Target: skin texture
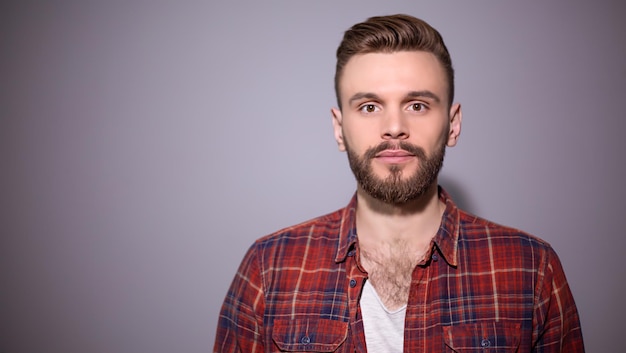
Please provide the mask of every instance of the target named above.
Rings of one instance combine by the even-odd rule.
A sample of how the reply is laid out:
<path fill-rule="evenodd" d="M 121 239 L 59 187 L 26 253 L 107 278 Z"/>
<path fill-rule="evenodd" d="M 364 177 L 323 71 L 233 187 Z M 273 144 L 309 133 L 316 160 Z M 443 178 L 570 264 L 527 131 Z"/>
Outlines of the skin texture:
<path fill-rule="evenodd" d="M 411 271 L 424 255 L 438 228 L 444 208 L 437 196 L 437 177 L 445 149 L 456 145 L 461 129 L 462 115 L 460 105 L 449 102 L 445 72 L 433 54 L 419 51 L 404 51 L 391 53 L 372 53 L 356 55 L 346 63 L 340 83 L 342 109 L 332 108 L 334 134 L 340 151 L 347 151 L 358 183 L 357 194 L 359 201 L 357 212 L 357 225 L 359 245 L 363 254 L 361 261 L 368 273 L 375 289 L 387 307 L 392 310 L 406 304 Z M 366 185 L 373 180 L 374 186 Z M 365 180 L 363 173 L 371 180 Z M 386 190 L 382 195 L 378 190 Z"/>

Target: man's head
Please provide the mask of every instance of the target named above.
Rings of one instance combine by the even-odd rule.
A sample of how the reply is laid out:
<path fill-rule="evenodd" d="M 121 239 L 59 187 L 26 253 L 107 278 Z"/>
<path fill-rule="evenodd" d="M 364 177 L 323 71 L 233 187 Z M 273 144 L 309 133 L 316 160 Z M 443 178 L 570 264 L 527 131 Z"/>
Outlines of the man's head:
<path fill-rule="evenodd" d="M 434 187 L 442 164 L 446 146 L 454 146 L 460 133 L 461 113 L 460 104 L 452 104 L 453 94 L 453 72 L 449 55 L 440 35 L 425 22 L 406 15 L 397 15 L 386 17 L 375 17 L 354 26 L 347 31 L 337 53 L 337 70 L 335 80 L 339 109 L 332 109 L 335 137 L 340 149 L 347 152 L 350 164 L 361 190 L 384 203 L 396 205 L 406 204 L 418 198 Z"/>
<path fill-rule="evenodd" d="M 372 53 L 389 53 L 403 51 L 422 51 L 432 53 L 439 61 L 446 73 L 448 86 L 447 101 L 450 106 L 454 98 L 454 71 L 449 53 L 441 36 L 438 31 L 427 23 L 417 18 L 399 13 L 398 15 L 370 17 L 367 21 L 356 24 L 346 31 L 336 53 L 335 89 L 338 107 L 342 108 L 339 83 L 346 64 L 354 55 Z"/>

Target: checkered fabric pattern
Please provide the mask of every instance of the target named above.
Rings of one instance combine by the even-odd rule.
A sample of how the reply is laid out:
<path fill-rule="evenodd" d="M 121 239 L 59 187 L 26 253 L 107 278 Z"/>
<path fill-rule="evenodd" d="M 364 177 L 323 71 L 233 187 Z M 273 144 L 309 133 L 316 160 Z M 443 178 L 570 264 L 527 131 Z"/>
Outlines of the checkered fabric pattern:
<path fill-rule="evenodd" d="M 558 257 L 548 243 L 532 235 L 479 218 L 459 210 L 446 192 L 440 187 L 439 194 L 446 207 L 439 230 L 433 240 L 428 256 L 414 269 L 407 308 L 404 332 L 404 352 L 585 352 L 577 310 Z M 359 264 L 359 252 L 355 222 L 356 194 L 347 207 L 335 212 L 272 234 L 256 241 L 246 254 L 226 296 L 219 318 L 214 352 L 367 352 L 359 303 L 362 288 L 368 276 Z"/>

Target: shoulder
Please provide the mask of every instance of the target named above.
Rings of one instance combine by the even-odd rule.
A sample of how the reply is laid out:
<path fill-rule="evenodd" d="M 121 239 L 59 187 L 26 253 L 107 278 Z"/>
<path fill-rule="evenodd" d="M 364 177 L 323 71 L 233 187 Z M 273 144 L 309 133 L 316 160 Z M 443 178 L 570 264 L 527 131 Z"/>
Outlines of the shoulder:
<path fill-rule="evenodd" d="M 516 228 L 500 224 L 471 214 L 459 209 L 459 247 L 463 244 L 471 248 L 479 248 L 486 247 L 497 250 L 498 254 L 511 255 L 530 252 L 541 257 L 550 256 L 553 252 L 551 245 L 543 239 L 537 236 Z"/>
<path fill-rule="evenodd" d="M 484 218 L 472 214 L 458 207 L 447 192 L 442 188 L 439 189 L 441 201 L 446 202 L 446 210 L 442 224 L 446 232 L 455 242 L 456 246 L 461 250 L 465 248 L 469 251 L 503 250 L 514 251 L 538 251 L 547 253 L 552 251 L 551 245 L 543 239 L 537 236 L 516 228 L 500 224 Z M 500 247 L 495 250 L 494 247 Z"/>
<path fill-rule="evenodd" d="M 467 239 L 476 240 L 486 238 L 517 241 L 524 241 L 534 246 L 545 247 L 550 247 L 549 243 L 543 239 L 537 236 L 516 228 L 504 225 L 476 216 L 464 211 L 459 210 L 459 227 L 460 235 Z"/>
<path fill-rule="evenodd" d="M 269 302 L 276 300 L 275 295 L 283 295 L 290 296 L 293 288 L 300 286 L 323 286 L 338 282 L 331 280 L 341 274 L 342 265 L 336 261 L 340 246 L 345 239 L 342 235 L 343 210 L 339 210 L 332 213 L 309 220 L 277 231 L 256 240 L 246 254 L 241 272 L 249 273 L 248 277 L 254 278 L 266 295 Z"/>
<path fill-rule="evenodd" d="M 501 292 L 523 290 L 534 288 L 536 296 L 538 292 L 546 294 L 551 292 L 550 288 L 554 280 L 559 283 L 565 283 L 563 272 L 558 256 L 550 244 L 546 241 L 539 237 L 516 228 L 506 226 L 463 212 L 460 216 L 458 243 L 458 256 L 460 268 L 472 273 L 489 273 L 493 275 Z"/>
<path fill-rule="evenodd" d="M 317 258 L 317 261 L 322 261 L 326 266 L 326 261 L 333 261 L 342 243 L 346 241 L 346 227 L 350 227 L 350 217 L 345 214 L 350 210 L 344 208 L 279 230 L 256 240 L 249 250 L 249 254 L 256 258 L 262 270 L 273 268 L 295 267 L 304 266 L 304 262 L 310 263 L 313 258 Z"/>

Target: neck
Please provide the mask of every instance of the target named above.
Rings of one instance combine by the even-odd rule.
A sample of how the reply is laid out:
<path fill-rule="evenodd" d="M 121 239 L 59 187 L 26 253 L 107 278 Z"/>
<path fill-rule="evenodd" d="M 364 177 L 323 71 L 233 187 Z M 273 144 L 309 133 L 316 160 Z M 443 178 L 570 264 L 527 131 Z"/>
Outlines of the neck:
<path fill-rule="evenodd" d="M 408 203 L 399 205 L 387 204 L 373 198 L 361 189 L 357 190 L 358 205 L 356 215 L 356 220 L 359 242 L 363 248 L 378 247 L 382 245 L 397 243 L 405 244 L 411 248 L 420 249 L 426 247 L 437 232 L 445 206 L 439 199 L 437 182 L 434 182 L 421 197 Z"/>

